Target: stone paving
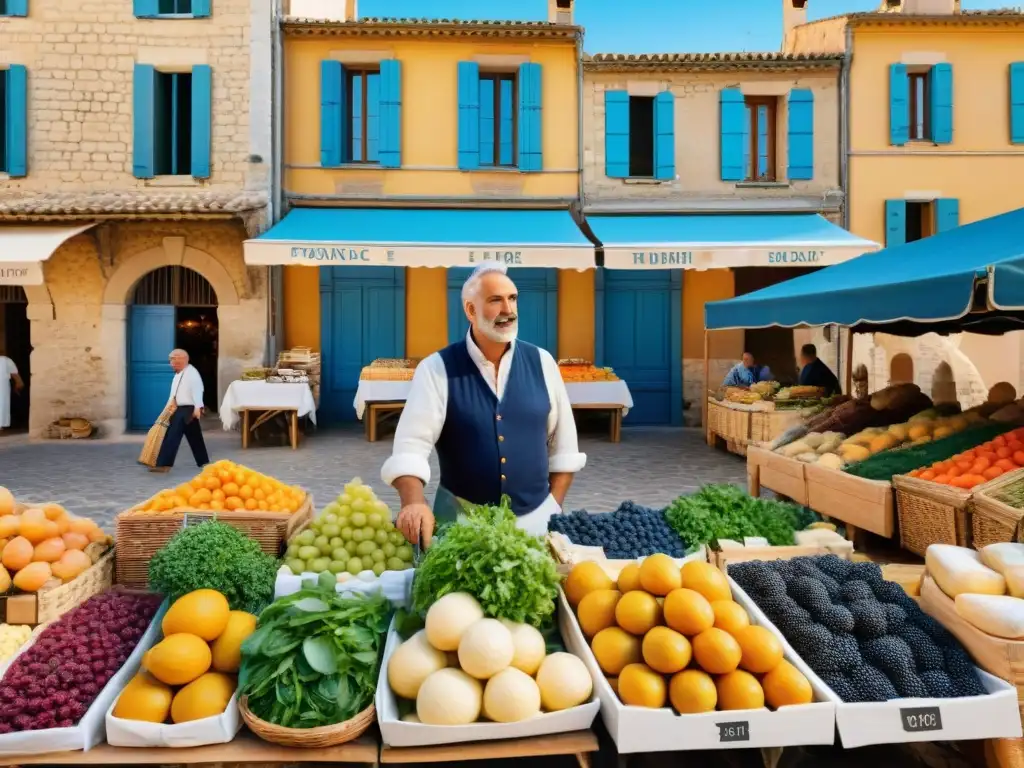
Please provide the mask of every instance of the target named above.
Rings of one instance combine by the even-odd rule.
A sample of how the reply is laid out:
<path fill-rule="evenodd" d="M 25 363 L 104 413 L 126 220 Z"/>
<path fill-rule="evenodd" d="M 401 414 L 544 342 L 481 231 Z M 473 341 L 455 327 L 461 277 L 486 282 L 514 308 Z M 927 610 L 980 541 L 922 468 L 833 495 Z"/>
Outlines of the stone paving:
<path fill-rule="evenodd" d="M 115 514 L 165 488 L 188 480 L 196 471 L 188 446 L 184 442 L 175 467 L 168 475 L 152 474 L 136 463 L 142 440 L 133 436 L 114 441 L 31 441 L 13 436 L 0 438 L 0 485 L 6 485 L 17 497 L 33 501 L 56 501 L 77 514 L 88 515 L 110 529 Z M 567 499 L 567 508 L 609 512 L 625 499 L 649 506 L 665 506 L 675 497 L 710 482 L 745 482 L 745 465 L 740 458 L 708 448 L 700 431 L 694 429 L 623 429 L 622 442 L 613 445 L 605 436 L 581 436 L 581 448 L 588 456 L 587 466 L 576 478 Z M 371 484 L 387 503 L 397 504 L 397 496 L 380 482 L 379 472 L 392 447 L 389 438 L 370 444 L 357 429 L 323 431 L 309 435 L 296 452 L 284 446 L 241 448 L 238 433 L 224 433 L 216 422 L 203 426 L 212 459 L 228 458 L 312 491 L 319 507 L 340 491 L 342 485 L 356 476 Z M 436 479 L 427 490 L 430 498 L 436 486 Z"/>

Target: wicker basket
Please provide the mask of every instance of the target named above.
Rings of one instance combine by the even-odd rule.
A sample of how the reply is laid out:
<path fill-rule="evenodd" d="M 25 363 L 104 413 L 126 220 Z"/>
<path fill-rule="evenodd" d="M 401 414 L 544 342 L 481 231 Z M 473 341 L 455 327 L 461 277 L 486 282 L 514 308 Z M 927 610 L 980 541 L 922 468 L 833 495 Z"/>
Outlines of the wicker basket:
<path fill-rule="evenodd" d="M 923 557 L 930 544 L 948 544 L 966 547 L 970 542 L 969 507 L 972 491 L 952 487 L 903 475 L 893 476 L 899 522 L 901 547 Z"/>
<path fill-rule="evenodd" d="M 724 427 L 724 417 L 726 409 L 722 404 L 713 398 L 709 398 L 708 402 L 707 425 L 707 431 L 716 435 L 721 435 Z"/>
<path fill-rule="evenodd" d="M 355 740 L 368 730 L 376 722 L 376 711 L 373 703 L 350 720 L 338 724 L 308 729 L 294 729 L 271 724 L 256 717 L 247 707 L 247 696 L 243 696 L 238 704 L 244 722 L 252 732 L 265 741 L 288 747 L 316 749 L 337 746 Z"/>
<path fill-rule="evenodd" d="M 720 434 L 728 441 L 740 444 L 744 446 L 750 441 L 750 435 L 751 411 L 739 410 L 726 407 L 724 411 L 723 425 Z"/>
<path fill-rule="evenodd" d="M 990 544 L 1004 542 L 1021 542 L 1021 522 L 1024 517 L 1024 509 L 1018 509 L 1009 505 L 997 498 L 999 491 L 1008 486 L 1024 481 L 1024 470 L 1016 470 L 988 483 L 972 496 L 970 505 L 972 536 L 972 546 L 976 549 L 980 549 Z"/>
<path fill-rule="evenodd" d="M 297 531 L 304 527 L 312 520 L 314 509 L 312 494 L 307 493 L 305 501 L 294 514 L 245 511 L 238 512 L 186 510 L 162 513 L 137 513 L 130 510 L 117 515 L 115 523 L 116 583 L 135 589 L 145 589 L 148 584 L 148 572 L 150 559 L 177 533 L 189 522 L 201 522 L 214 518 L 236 528 L 259 543 L 263 551 L 275 557 L 280 556 L 284 543 Z"/>
<path fill-rule="evenodd" d="M 0 618 L 9 623 L 39 625 L 53 621 L 92 597 L 107 591 L 113 585 L 114 565 L 114 551 L 112 547 L 95 563 L 70 582 L 29 594 L 16 593 L 9 596 L 0 596 L 3 609 L 0 613 Z"/>
<path fill-rule="evenodd" d="M 802 411 L 798 410 L 774 411 L 752 412 L 750 416 L 750 441 L 755 442 L 763 442 L 770 443 L 780 436 L 787 430 L 803 421 Z"/>

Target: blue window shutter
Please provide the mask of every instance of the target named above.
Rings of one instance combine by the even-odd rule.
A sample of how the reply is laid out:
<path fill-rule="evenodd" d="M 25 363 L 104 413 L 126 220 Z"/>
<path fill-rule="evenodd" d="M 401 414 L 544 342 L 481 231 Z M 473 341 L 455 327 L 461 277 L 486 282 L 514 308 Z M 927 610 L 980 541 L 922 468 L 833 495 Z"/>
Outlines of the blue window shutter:
<path fill-rule="evenodd" d="M 906 202 L 902 199 L 898 200 L 886 200 L 885 205 L 885 220 L 886 236 L 885 247 L 891 247 L 906 244 Z"/>
<path fill-rule="evenodd" d="M 211 0 L 192 0 L 192 16 L 198 18 L 209 17 L 211 14 Z"/>
<path fill-rule="evenodd" d="M 743 159 L 748 139 L 748 115 L 743 94 L 740 89 L 730 88 L 720 91 L 720 135 L 721 179 L 725 181 L 744 181 L 747 175 Z"/>
<path fill-rule="evenodd" d="M 897 146 L 905 145 L 909 140 L 909 80 L 905 64 L 890 64 L 890 144 Z"/>
<path fill-rule="evenodd" d="M 194 178 L 205 179 L 211 176 L 212 125 L 212 71 L 210 65 L 196 65 L 192 67 L 191 119 L 192 123 L 191 158 L 191 174 Z"/>
<path fill-rule="evenodd" d="M 676 177 L 675 164 L 674 107 L 675 98 L 671 90 L 657 93 L 654 103 L 654 158 L 655 178 L 661 180 L 672 180 Z"/>
<path fill-rule="evenodd" d="M 458 167 L 462 170 L 474 170 L 480 167 L 480 158 L 479 65 L 475 62 L 458 62 Z"/>
<path fill-rule="evenodd" d="M 381 60 L 380 67 L 379 142 L 378 156 L 381 167 L 398 168 L 401 164 L 401 64 L 397 59 Z"/>
<path fill-rule="evenodd" d="M 960 225 L 960 221 L 959 200 L 954 198 L 946 198 L 935 200 L 935 225 L 936 233 L 940 233 L 948 230 L 954 229 Z"/>
<path fill-rule="evenodd" d="M 1009 74 L 1010 118 L 1010 141 L 1014 144 L 1024 144 L 1024 62 L 1010 63 Z"/>
<path fill-rule="evenodd" d="M 542 65 L 529 62 L 520 65 L 519 72 L 518 139 L 518 163 L 520 171 L 542 171 L 543 160 L 542 147 L 543 142 L 542 129 Z"/>
<path fill-rule="evenodd" d="M 5 15 L 15 17 L 26 17 L 28 14 L 28 0 L 7 0 L 7 11 Z"/>
<path fill-rule="evenodd" d="M 155 118 L 155 101 L 154 97 L 156 72 L 152 64 L 135 64 L 133 79 L 133 173 L 136 178 L 150 179 L 154 177 L 155 158 L 154 153 Z"/>
<path fill-rule="evenodd" d="M 932 141 L 937 144 L 948 144 L 953 142 L 953 79 L 952 66 L 947 63 L 941 63 L 933 66 L 931 70 L 930 97 L 931 102 L 930 107 Z"/>
<path fill-rule="evenodd" d="M 24 65 L 11 65 L 6 73 L 7 79 L 6 102 L 3 106 L 6 117 L 6 137 L 7 172 L 10 177 L 23 177 L 27 175 L 27 71 Z"/>
<path fill-rule="evenodd" d="M 344 131 L 345 122 L 343 118 L 345 95 L 345 82 L 344 69 L 340 62 L 329 60 L 322 60 L 321 65 L 321 166 L 326 167 L 337 167 L 343 163 Z"/>
<path fill-rule="evenodd" d="M 630 133 L 629 96 L 627 91 L 605 91 L 605 146 L 606 176 L 613 178 L 628 178 L 630 170 L 629 155 Z"/>
<path fill-rule="evenodd" d="M 159 16 L 159 9 L 158 0 L 133 0 L 133 15 L 139 18 L 154 18 Z"/>
<path fill-rule="evenodd" d="M 813 180 L 814 170 L 814 101 L 813 92 L 808 89 L 794 89 L 789 92 L 788 107 L 788 179 L 793 180 Z"/>

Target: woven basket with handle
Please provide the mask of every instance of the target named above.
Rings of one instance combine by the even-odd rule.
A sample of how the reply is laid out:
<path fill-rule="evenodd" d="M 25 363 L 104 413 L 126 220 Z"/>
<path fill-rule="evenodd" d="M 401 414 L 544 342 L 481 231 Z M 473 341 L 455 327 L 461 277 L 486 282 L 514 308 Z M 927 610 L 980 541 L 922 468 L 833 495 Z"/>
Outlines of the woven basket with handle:
<path fill-rule="evenodd" d="M 350 720 L 333 725 L 307 729 L 288 728 L 269 723 L 255 716 L 247 706 L 247 696 L 243 696 L 239 704 L 241 715 L 248 728 L 260 738 L 266 741 L 288 747 L 305 748 L 323 748 L 337 746 L 357 739 L 373 725 L 376 719 L 375 705 L 371 704 Z"/>

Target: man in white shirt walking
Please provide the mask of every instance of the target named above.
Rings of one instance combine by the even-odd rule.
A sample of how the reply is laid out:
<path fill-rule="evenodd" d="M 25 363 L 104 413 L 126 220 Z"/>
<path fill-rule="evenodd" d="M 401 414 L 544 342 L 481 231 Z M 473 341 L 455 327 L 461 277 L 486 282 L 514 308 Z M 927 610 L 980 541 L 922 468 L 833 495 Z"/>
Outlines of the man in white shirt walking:
<path fill-rule="evenodd" d="M 189 354 L 181 349 L 174 349 L 169 356 L 170 365 L 175 372 L 169 402 L 175 403 L 176 409 L 170 419 L 169 425 L 158 455 L 156 465 L 149 471 L 156 472 L 168 472 L 173 465 L 183 436 L 186 438 L 198 466 L 203 467 L 210 461 L 201 430 L 200 421 L 203 411 L 204 386 L 200 374 L 189 362 Z"/>
<path fill-rule="evenodd" d="M 424 359 L 417 367 L 394 440 L 393 454 L 382 467 L 381 480 L 397 488 L 402 508 L 396 524 L 410 542 L 429 545 L 435 522 L 455 520 L 463 501 L 475 504 L 496 504 L 507 494 L 520 527 L 537 535 L 545 534 L 549 517 L 559 512 L 574 475 L 584 467 L 587 457 L 579 451 L 577 434 L 568 394 L 555 361 L 549 352 L 517 339 L 517 290 L 504 265 L 492 262 L 480 265 L 467 280 L 462 291 L 463 306 L 471 325 L 467 337 Z M 425 503 L 424 488 L 430 479 L 429 455 L 436 447 L 440 468 L 440 483 L 432 510 Z"/>
<path fill-rule="evenodd" d="M 11 409 L 12 387 L 14 395 L 20 393 L 24 385 L 14 361 L 4 355 L 0 355 L 0 431 L 11 426 Z"/>

